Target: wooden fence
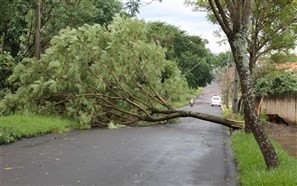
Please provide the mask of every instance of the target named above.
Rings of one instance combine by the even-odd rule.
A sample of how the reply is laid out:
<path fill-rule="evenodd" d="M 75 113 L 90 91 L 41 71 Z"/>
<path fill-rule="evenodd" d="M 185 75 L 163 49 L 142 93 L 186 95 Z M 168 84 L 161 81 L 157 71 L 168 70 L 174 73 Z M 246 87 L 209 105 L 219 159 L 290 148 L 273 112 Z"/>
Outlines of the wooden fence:
<path fill-rule="evenodd" d="M 285 95 L 271 96 L 260 98 L 256 98 L 256 107 L 260 113 L 271 114 L 277 114 L 284 119 L 290 123 L 290 124 L 297 125 L 297 94 L 293 94 L 289 95 Z"/>

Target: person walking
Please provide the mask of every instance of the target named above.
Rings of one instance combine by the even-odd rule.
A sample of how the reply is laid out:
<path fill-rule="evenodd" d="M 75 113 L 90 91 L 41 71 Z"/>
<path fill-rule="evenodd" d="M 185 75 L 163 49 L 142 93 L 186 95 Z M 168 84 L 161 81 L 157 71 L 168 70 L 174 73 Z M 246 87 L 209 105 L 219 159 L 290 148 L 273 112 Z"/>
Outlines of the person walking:
<path fill-rule="evenodd" d="M 190 100 L 190 106 L 193 107 L 194 103 L 194 99 L 192 97 Z"/>

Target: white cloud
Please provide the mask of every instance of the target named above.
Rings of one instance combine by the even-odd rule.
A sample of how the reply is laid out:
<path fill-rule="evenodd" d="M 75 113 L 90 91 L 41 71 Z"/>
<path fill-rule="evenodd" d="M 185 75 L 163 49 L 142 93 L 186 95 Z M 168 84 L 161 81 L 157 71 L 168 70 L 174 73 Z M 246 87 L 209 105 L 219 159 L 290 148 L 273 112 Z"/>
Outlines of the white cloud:
<path fill-rule="evenodd" d="M 223 52 L 229 50 L 229 45 L 225 44 L 220 46 L 218 42 L 224 38 L 219 38 L 214 36 L 214 31 L 219 29 L 219 25 L 213 25 L 212 23 L 208 22 L 206 16 L 206 12 L 193 12 L 191 7 L 188 7 L 183 4 L 184 0 L 163 0 L 162 3 L 157 2 L 157 1 L 150 4 L 146 6 L 140 7 L 140 14 L 136 15 L 139 19 L 143 19 L 146 21 L 160 21 L 168 23 L 176 26 L 185 31 L 191 35 L 197 35 L 204 39 L 207 39 L 209 43 L 206 45 L 212 52 L 217 53 Z"/>

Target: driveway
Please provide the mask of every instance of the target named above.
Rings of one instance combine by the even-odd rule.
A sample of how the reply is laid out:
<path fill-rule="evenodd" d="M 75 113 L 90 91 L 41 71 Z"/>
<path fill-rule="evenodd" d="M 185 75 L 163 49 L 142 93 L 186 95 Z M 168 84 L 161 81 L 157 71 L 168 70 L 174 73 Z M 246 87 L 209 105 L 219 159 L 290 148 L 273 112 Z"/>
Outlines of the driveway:
<path fill-rule="evenodd" d="M 151 185 L 155 186 L 176 185 L 235 185 L 235 167 L 233 157 L 230 148 L 230 138 L 228 129 L 220 125 L 191 118 L 183 118 L 181 124 L 169 124 L 165 126 L 136 127 L 113 130 L 103 129 L 76 131 L 64 134 L 52 134 L 40 137 L 22 140 L 10 145 L 1 146 L 0 164 L 2 185 L 91 185 L 114 186 Z M 217 107 L 211 107 L 209 103 L 211 96 L 219 94 L 218 84 L 214 83 L 205 88 L 202 93 L 195 101 L 194 107 L 185 106 L 181 109 L 190 110 L 217 115 L 221 115 L 221 109 Z"/>

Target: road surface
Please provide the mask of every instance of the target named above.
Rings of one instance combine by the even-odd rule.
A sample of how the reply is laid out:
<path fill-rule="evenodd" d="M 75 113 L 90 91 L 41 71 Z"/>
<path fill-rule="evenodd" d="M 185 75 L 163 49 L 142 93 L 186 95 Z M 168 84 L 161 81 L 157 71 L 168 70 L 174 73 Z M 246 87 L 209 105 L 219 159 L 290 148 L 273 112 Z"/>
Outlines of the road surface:
<path fill-rule="evenodd" d="M 2 186 L 11 185 L 81 185 L 126 186 L 150 185 L 155 186 L 175 185 L 179 186 L 186 185 L 236 185 L 235 178 L 235 167 L 233 157 L 231 152 L 229 130 L 220 125 L 191 118 L 183 118 L 181 124 L 169 124 L 165 126 L 159 126 L 124 128 L 115 130 L 101 129 L 82 131 L 76 131 L 64 134 L 54 134 L 28 139 L 24 139 L 9 145 L 1 146 L 0 155 L 0 178 Z M 220 107 L 211 107 L 209 103 L 211 96 L 219 94 L 218 84 L 214 83 L 205 88 L 202 93 L 195 101 L 194 107 L 185 106 L 181 109 L 197 111 L 211 114 L 220 115 L 221 111 Z"/>

